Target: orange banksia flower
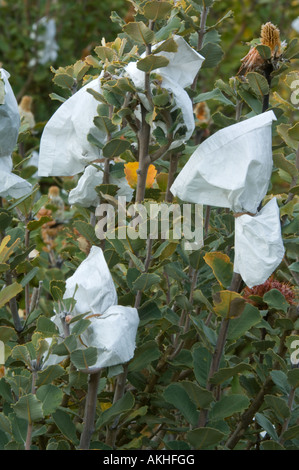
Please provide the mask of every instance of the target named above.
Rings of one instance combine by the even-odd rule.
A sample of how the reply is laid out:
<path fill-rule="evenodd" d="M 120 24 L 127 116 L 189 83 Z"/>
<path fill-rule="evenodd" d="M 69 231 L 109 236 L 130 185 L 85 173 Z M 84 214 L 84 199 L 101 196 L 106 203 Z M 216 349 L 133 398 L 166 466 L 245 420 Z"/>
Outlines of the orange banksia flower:
<path fill-rule="evenodd" d="M 259 297 L 262 299 L 264 295 L 272 289 L 276 289 L 280 291 L 285 298 L 287 302 L 291 304 L 295 304 L 296 298 L 296 294 L 292 286 L 287 283 L 276 280 L 272 275 L 267 281 L 260 285 L 255 286 L 251 288 L 247 287 L 244 289 L 243 296 L 248 302 L 254 305 L 259 307 L 266 306 L 262 301 L 260 303 L 258 299 L 250 299 L 251 296 L 255 297 Z"/>
<path fill-rule="evenodd" d="M 139 167 L 139 162 L 129 162 L 124 165 L 124 170 L 126 179 L 131 188 L 136 189 L 137 185 L 137 171 Z M 146 181 L 146 188 L 151 188 L 153 185 L 156 177 L 157 171 L 154 165 L 149 165 Z"/>
<path fill-rule="evenodd" d="M 210 111 L 208 107 L 206 102 L 199 102 L 201 103 L 197 103 L 194 108 L 194 112 L 196 117 L 196 124 L 203 125 L 203 124 L 208 125 L 210 121 Z"/>

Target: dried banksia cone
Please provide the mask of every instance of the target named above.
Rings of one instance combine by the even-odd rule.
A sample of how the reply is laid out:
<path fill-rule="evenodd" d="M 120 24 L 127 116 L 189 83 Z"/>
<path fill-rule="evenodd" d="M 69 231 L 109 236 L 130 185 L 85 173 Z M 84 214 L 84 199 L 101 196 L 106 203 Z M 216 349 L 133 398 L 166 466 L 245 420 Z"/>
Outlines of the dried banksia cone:
<path fill-rule="evenodd" d="M 267 24 L 262 25 L 261 31 L 260 44 L 267 46 L 271 49 L 271 53 L 272 57 L 281 55 L 281 46 L 280 33 L 279 29 L 270 22 L 265 23 Z M 262 58 L 258 51 L 257 47 L 251 47 L 251 48 L 247 55 L 241 60 L 242 64 L 238 72 L 241 75 L 245 75 L 249 72 L 258 70 L 262 70 L 266 64 L 266 60 Z"/>
<path fill-rule="evenodd" d="M 32 101 L 33 101 L 31 96 L 26 95 L 24 96 L 23 96 L 19 105 L 19 110 L 20 116 L 23 120 L 24 122 L 28 124 L 31 129 L 35 126 L 35 120 L 34 116 L 32 112 Z"/>
<path fill-rule="evenodd" d="M 270 22 L 267 22 L 266 24 L 262 26 L 261 31 L 261 44 L 270 47 L 272 54 L 280 55 L 281 51 L 281 46 L 280 33 L 279 29 Z"/>

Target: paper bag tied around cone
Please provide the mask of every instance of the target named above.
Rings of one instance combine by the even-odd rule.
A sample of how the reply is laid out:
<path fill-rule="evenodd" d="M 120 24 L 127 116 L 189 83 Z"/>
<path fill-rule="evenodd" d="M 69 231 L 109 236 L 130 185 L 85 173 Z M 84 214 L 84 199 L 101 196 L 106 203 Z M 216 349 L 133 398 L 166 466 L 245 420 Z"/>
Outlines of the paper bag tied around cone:
<path fill-rule="evenodd" d="M 97 78 L 84 86 L 72 96 L 63 103 L 53 115 L 46 125 L 41 138 L 38 171 L 39 176 L 72 176 L 82 172 L 87 164 L 94 160 L 100 158 L 100 149 L 94 145 L 90 144 L 88 140 L 88 133 L 93 132 L 100 141 L 104 142 L 106 138 L 106 134 L 95 127 L 93 121 L 97 114 L 98 101 L 87 91 L 88 87 L 100 93 L 100 78 Z"/>
<path fill-rule="evenodd" d="M 133 357 L 135 348 L 135 341 L 139 319 L 137 309 L 123 306 L 117 305 L 118 300 L 112 277 L 100 247 L 93 246 L 87 258 L 82 262 L 74 273 L 67 281 L 64 299 L 74 297 L 76 304 L 72 316 L 86 314 L 84 318 L 89 320 L 90 324 L 80 337 L 77 348 L 96 347 L 98 354 L 97 361 L 90 369 L 113 366 L 127 362 Z M 45 362 L 44 367 L 61 362 L 65 358 L 52 353 Z M 61 321 L 58 314 L 51 319 L 58 327 L 60 332 L 63 333 Z M 70 331 L 73 325 L 70 324 Z"/>
<path fill-rule="evenodd" d="M 269 111 L 225 128 L 217 132 L 199 145 L 175 180 L 171 188 L 171 193 L 184 201 L 214 206 L 229 208 L 235 212 L 245 212 L 256 213 L 258 206 L 267 192 L 272 171 L 272 123 L 276 118 L 273 111 Z"/>

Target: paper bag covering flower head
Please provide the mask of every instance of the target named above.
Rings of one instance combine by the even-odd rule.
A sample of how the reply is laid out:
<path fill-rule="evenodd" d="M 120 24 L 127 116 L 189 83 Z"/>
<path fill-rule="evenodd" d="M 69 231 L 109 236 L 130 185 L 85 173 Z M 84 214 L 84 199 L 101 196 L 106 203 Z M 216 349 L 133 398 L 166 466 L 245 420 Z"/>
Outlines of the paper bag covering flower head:
<path fill-rule="evenodd" d="M 235 254 L 234 271 L 240 274 L 245 283 L 250 287 L 263 283 L 272 273 L 280 263 L 284 254 L 284 249 L 281 235 L 279 211 L 275 197 L 257 214 L 258 209 L 268 189 L 272 171 L 272 123 L 276 118 L 272 110 L 262 114 L 220 130 L 199 145 L 172 185 L 171 192 L 184 201 L 213 206 L 230 208 L 236 214 L 235 231 Z"/>
<path fill-rule="evenodd" d="M 31 190 L 31 184 L 18 176 L 12 173 L 13 165 L 11 155 L 17 143 L 18 135 L 20 124 L 20 116 L 17 102 L 9 82 L 9 73 L 1 67 L 0 72 L 0 197 L 5 197 L 20 198 Z"/>
<path fill-rule="evenodd" d="M 235 212 L 249 212 L 255 214 L 260 203 L 267 192 L 272 171 L 272 123 L 276 118 L 272 110 L 248 119 L 220 130 L 200 144 L 190 158 L 174 182 L 171 188 L 171 193 L 184 201 L 196 203 L 229 208 Z"/>
<path fill-rule="evenodd" d="M 177 46 L 177 52 L 168 52 L 164 51 L 156 54 L 167 58 L 169 61 L 168 65 L 154 70 L 154 73 L 160 76 L 162 80 L 161 86 L 169 91 L 173 95 L 174 103 L 174 109 L 179 109 L 182 113 L 182 122 L 176 130 L 177 132 L 181 126 L 185 128 L 184 135 L 174 141 L 170 148 L 174 148 L 189 140 L 195 128 L 195 125 L 192 102 L 188 94 L 185 90 L 186 87 L 191 86 L 204 61 L 204 57 L 194 50 L 182 37 L 175 35 L 173 38 Z M 144 87 L 144 81 L 145 73 L 138 69 L 135 62 L 130 62 L 126 68 L 127 73 L 136 86 L 142 90 Z M 150 106 L 145 96 L 140 93 L 140 97 L 146 109 L 150 110 Z M 155 124 L 165 130 L 165 123 L 161 123 Z M 153 50 L 159 46 L 159 44 L 153 46 Z"/>
<path fill-rule="evenodd" d="M 78 343 L 78 348 L 97 347 L 97 360 L 92 369 L 112 366 L 127 362 L 133 357 L 135 348 L 135 341 L 139 319 L 137 309 L 125 306 L 117 305 L 118 301 L 115 286 L 101 248 L 93 246 L 87 258 L 82 262 L 74 273 L 66 282 L 66 288 L 63 299 L 74 297 L 76 303 L 72 316 L 82 315 L 90 321 L 90 325 L 80 336 Z M 52 354 L 46 360 L 44 366 L 61 362 L 64 357 Z M 58 314 L 52 319 L 59 329 L 61 334 L 63 334 L 62 322 Z"/>

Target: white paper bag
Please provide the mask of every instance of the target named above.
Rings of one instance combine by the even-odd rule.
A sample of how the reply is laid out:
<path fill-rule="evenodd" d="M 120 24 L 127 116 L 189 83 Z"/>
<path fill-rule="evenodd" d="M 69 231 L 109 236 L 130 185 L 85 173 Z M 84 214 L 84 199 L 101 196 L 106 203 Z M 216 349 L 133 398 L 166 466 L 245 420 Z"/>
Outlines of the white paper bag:
<path fill-rule="evenodd" d="M 246 214 L 236 218 L 235 223 L 235 250 L 234 271 L 240 274 L 242 278 L 248 287 L 252 287 L 264 283 L 274 271 L 282 261 L 284 254 L 284 248 L 281 233 L 281 229 L 279 209 L 276 198 L 274 196 L 261 210 L 257 215 L 251 216 Z"/>
<path fill-rule="evenodd" d="M 66 280 L 66 289 L 64 295 L 65 299 L 74 297 L 76 304 L 73 314 L 75 315 L 89 313 L 103 314 L 110 306 L 117 305 L 117 295 L 113 280 L 102 251 L 100 247 L 93 246 L 88 256 L 79 266 L 71 277 Z M 78 287 L 76 291 L 76 284 Z"/>
<path fill-rule="evenodd" d="M 41 64 L 52 63 L 57 59 L 59 47 L 56 41 L 56 24 L 55 19 L 52 18 L 42 17 L 38 22 L 33 24 L 32 28 L 32 32 L 30 34 L 30 38 L 43 46 L 42 48 L 38 48 L 37 52 L 35 52 L 38 58 L 32 58 L 29 62 L 29 67 L 35 66 L 37 62 Z"/>
<path fill-rule="evenodd" d="M 186 133 L 183 138 L 176 141 L 170 147 L 174 148 L 190 138 L 194 130 L 195 126 L 192 102 L 187 93 L 184 89 L 192 84 L 205 58 L 194 50 L 181 36 L 175 35 L 174 39 L 178 47 L 177 52 L 168 52 L 162 51 L 156 54 L 166 57 L 169 61 L 169 65 L 154 70 L 153 72 L 162 76 L 162 86 L 173 94 L 177 109 L 181 110 L 183 118 L 183 123 L 178 127 L 186 126 Z M 144 89 L 145 73 L 137 68 L 136 62 L 130 62 L 126 68 L 126 71 L 136 87 Z M 143 98 L 143 104 L 149 110 L 149 105 L 146 99 Z M 160 127 L 165 130 L 165 125 L 161 123 Z M 161 44 L 161 42 L 153 47 L 153 50 Z"/>
<path fill-rule="evenodd" d="M 5 157 L 10 156 L 14 149 L 17 143 L 18 136 L 20 124 L 20 118 L 18 106 L 15 96 L 11 87 L 9 81 L 10 74 L 2 68 L 0 70 L 0 77 L 4 83 L 4 88 L 5 94 L 4 99 L 4 103 L 0 105 L 0 157 Z"/>
<path fill-rule="evenodd" d="M 277 119 L 273 111 L 269 111 L 227 127 L 217 132 L 199 145 L 175 180 L 170 189 L 173 195 L 178 197 L 184 201 L 214 206 L 230 208 L 235 212 L 245 212 L 256 213 L 258 206 L 267 192 L 272 170 L 272 121 Z"/>
<path fill-rule="evenodd" d="M 101 157 L 101 152 L 99 148 L 89 143 L 87 137 L 90 132 L 94 133 L 99 140 L 104 143 L 106 138 L 106 134 L 95 127 L 93 120 L 98 115 L 97 110 L 99 102 L 87 91 L 88 87 L 100 93 L 100 78 L 97 78 L 84 86 L 72 96 L 63 103 L 53 115 L 46 125 L 42 134 L 40 145 L 38 174 L 41 176 L 72 176 L 82 172 L 87 164 Z"/>
<path fill-rule="evenodd" d="M 98 351 L 98 355 L 97 362 L 91 368 L 107 367 L 127 362 L 133 357 L 135 348 L 135 341 L 139 319 L 136 308 L 114 305 L 107 309 L 102 316 L 90 318 L 91 323 L 81 336 L 81 340 L 85 345 L 96 347 Z"/>
<path fill-rule="evenodd" d="M 17 199 L 25 195 L 31 191 L 32 185 L 28 182 L 17 175 L 12 173 L 12 160 L 10 156 L 5 157 L 0 157 L 0 197 L 6 198 L 9 196 L 13 198 Z"/>
<path fill-rule="evenodd" d="M 128 362 L 133 356 L 135 348 L 135 341 L 139 320 L 137 309 L 117 305 L 117 293 L 108 267 L 101 248 L 93 246 L 88 256 L 79 266 L 75 272 L 66 282 L 66 288 L 63 299 L 74 297 L 76 301 L 76 306 L 72 312 L 73 316 L 86 313 L 85 318 L 89 320 L 90 324 L 80 337 L 77 344 L 77 348 L 96 347 L 98 351 L 97 362 L 90 369 L 106 367 Z M 61 362 L 67 357 L 50 354 L 43 364 L 43 368 Z M 60 314 L 56 314 L 52 320 L 58 328 L 60 334 L 63 335 L 63 329 Z M 70 334 L 75 324 L 70 323 Z M 48 339 L 49 346 L 53 339 Z"/>
<path fill-rule="evenodd" d="M 299 33 L 299 17 L 298 17 L 294 20 L 293 21 L 291 25 L 294 30 L 298 33 Z"/>
<path fill-rule="evenodd" d="M 70 191 L 68 200 L 70 205 L 78 204 L 84 207 L 97 206 L 100 202 L 100 197 L 94 188 L 103 183 L 103 171 L 90 164 L 85 169 L 83 174 L 80 178 L 75 188 Z M 134 191 L 128 184 L 125 177 L 115 178 L 110 176 L 109 182 L 120 187 L 116 194 L 116 197 L 122 196 L 126 197 L 127 202 L 131 201 Z"/>

